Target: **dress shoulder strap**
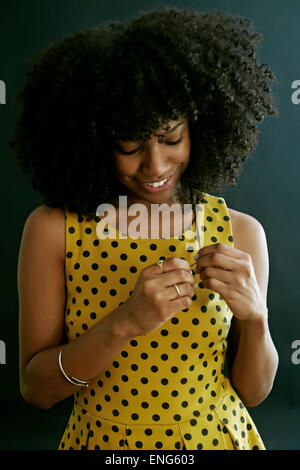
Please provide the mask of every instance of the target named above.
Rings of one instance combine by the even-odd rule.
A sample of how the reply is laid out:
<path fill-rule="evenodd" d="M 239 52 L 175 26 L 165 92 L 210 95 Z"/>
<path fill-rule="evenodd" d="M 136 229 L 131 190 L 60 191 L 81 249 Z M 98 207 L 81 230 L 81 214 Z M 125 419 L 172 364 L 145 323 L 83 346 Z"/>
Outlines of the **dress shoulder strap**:
<path fill-rule="evenodd" d="M 202 247 L 208 245 L 216 243 L 223 243 L 234 247 L 233 233 L 230 215 L 225 199 L 221 197 L 215 196 L 205 193 L 204 197 L 197 202 L 197 227 L 200 239 L 200 244 Z"/>

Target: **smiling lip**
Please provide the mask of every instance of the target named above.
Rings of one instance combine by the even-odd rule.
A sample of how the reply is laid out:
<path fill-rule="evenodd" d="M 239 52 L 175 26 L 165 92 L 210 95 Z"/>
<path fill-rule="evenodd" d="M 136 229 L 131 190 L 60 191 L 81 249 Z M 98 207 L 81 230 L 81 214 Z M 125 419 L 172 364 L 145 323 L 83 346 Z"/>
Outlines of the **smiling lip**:
<path fill-rule="evenodd" d="M 138 181 L 138 182 L 147 192 L 154 193 L 159 193 L 165 191 L 169 188 L 173 181 L 176 171 L 174 171 L 171 175 L 163 179 L 166 179 L 166 181 L 163 185 L 156 187 L 151 186 L 145 182 Z M 158 182 L 164 180 L 162 179 L 158 180 L 160 181 L 155 181 Z M 154 183 L 154 181 L 151 181 L 151 183 Z"/>
<path fill-rule="evenodd" d="M 146 181 L 136 180 L 139 182 L 143 184 L 153 183 L 163 181 L 163 180 L 171 177 L 174 173 L 174 172 L 168 176 L 161 178 L 158 180 L 152 180 Z"/>

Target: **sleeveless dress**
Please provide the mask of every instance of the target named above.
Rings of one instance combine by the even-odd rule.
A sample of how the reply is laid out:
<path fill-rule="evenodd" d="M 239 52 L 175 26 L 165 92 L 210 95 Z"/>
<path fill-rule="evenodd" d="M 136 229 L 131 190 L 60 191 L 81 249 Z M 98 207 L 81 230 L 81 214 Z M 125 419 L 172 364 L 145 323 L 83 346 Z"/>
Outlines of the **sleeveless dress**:
<path fill-rule="evenodd" d="M 264 445 L 249 413 L 224 373 L 224 365 L 227 346 L 227 335 L 230 327 L 232 312 L 219 294 L 204 287 L 199 274 L 195 274 L 195 280 L 197 284 L 191 306 L 176 313 L 158 329 L 130 341 L 113 360 L 87 387 L 74 393 L 74 407 L 59 445 L 60 450 L 78 449 L 107 450 L 228 450 L 265 450 Z M 220 242 L 234 246 L 230 216 L 224 199 L 206 193 L 196 205 L 200 215 L 187 232 L 170 238 L 150 239 L 122 237 L 122 233 L 107 225 L 104 231 L 106 238 L 98 236 L 101 218 L 97 216 L 91 221 L 65 210 L 66 230 L 66 252 L 65 267 L 67 294 L 65 317 L 66 332 L 69 342 L 85 333 L 106 315 L 128 299 L 135 287 L 139 274 L 144 267 L 155 263 L 161 258 L 180 257 L 185 259 L 192 265 L 194 261 L 193 257 L 200 247 Z M 197 230 L 198 236 L 191 237 Z"/>

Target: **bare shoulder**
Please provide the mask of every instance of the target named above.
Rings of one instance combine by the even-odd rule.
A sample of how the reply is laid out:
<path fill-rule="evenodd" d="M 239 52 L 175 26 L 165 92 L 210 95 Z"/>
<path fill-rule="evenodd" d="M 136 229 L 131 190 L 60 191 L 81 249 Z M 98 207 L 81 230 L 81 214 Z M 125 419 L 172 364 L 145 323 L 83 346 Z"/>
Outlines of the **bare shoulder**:
<path fill-rule="evenodd" d="M 40 205 L 33 210 L 27 217 L 25 223 L 23 233 L 23 240 L 29 237 L 32 239 L 32 242 L 42 243 L 44 245 L 50 246 L 54 248 L 59 258 L 63 260 L 65 259 L 65 215 L 63 210 L 58 208 L 52 208 L 45 205 Z"/>
<path fill-rule="evenodd" d="M 240 249 L 238 250 L 249 252 L 255 241 L 259 242 L 259 240 L 265 240 L 265 233 L 264 229 L 262 225 L 257 219 L 250 215 L 230 208 L 228 210 L 232 225 L 234 244 L 235 248 Z"/>

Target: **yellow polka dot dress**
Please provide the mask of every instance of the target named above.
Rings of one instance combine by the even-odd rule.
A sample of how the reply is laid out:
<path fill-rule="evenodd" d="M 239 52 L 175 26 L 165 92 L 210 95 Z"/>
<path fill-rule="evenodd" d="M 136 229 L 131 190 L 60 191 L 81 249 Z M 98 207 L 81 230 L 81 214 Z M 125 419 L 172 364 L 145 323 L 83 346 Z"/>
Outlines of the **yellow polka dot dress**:
<path fill-rule="evenodd" d="M 232 312 L 219 294 L 204 287 L 199 274 L 195 274 L 197 286 L 190 307 L 176 313 L 158 329 L 146 335 L 136 337 L 129 342 L 106 368 L 91 382 L 89 387 L 74 393 L 74 407 L 59 445 L 60 450 L 80 449 L 103 450 L 225 450 L 263 450 L 265 447 L 247 410 L 224 373 L 224 364 Z M 66 329 L 69 342 L 85 333 L 106 315 L 126 301 L 133 291 L 141 270 L 163 258 L 177 257 L 186 259 L 190 264 L 194 263 L 193 257 L 200 247 L 220 242 L 233 246 L 232 228 L 228 210 L 224 198 L 206 194 L 197 205 L 199 217 L 190 230 L 171 238 L 149 239 L 122 237 L 121 233 L 108 225 L 104 231 L 107 235 L 115 230 L 114 236 L 99 237 L 100 218 L 96 217 L 89 221 L 75 213 L 65 212 L 66 224 L 66 258 L 65 262 L 67 295 L 65 318 Z"/>

